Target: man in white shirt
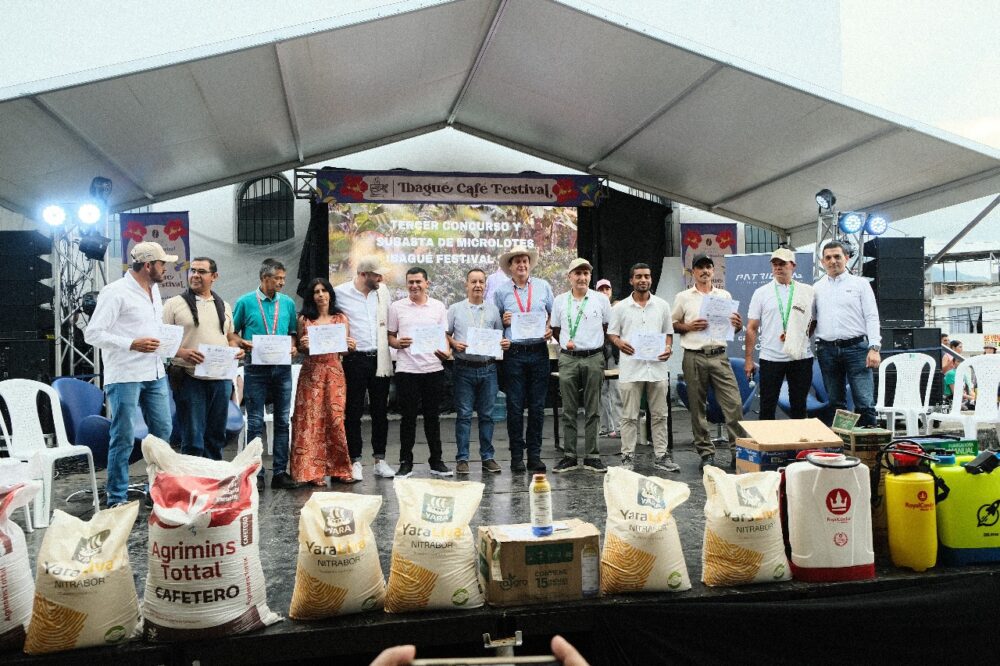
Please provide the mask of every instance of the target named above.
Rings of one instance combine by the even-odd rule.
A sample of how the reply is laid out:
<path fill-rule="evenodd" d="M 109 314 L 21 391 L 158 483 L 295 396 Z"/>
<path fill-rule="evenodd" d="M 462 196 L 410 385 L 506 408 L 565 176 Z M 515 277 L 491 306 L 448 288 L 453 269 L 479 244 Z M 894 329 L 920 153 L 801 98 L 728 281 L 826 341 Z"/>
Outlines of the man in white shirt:
<path fill-rule="evenodd" d="M 177 255 L 167 255 L 158 243 L 144 242 L 135 245 L 130 252 L 131 267 L 124 277 L 106 286 L 101 290 L 94 313 L 85 332 L 85 342 L 101 349 L 104 374 L 104 386 L 111 412 L 110 438 L 107 468 L 107 504 L 109 508 L 125 503 L 127 499 L 129 458 L 133 448 L 136 409 L 140 407 L 150 434 L 169 442 L 172 428 L 169 403 L 168 384 L 162 358 L 157 354 L 163 311 L 158 285 L 164 279 L 166 263 L 176 263 Z"/>
<path fill-rule="evenodd" d="M 881 344 L 879 315 L 873 291 L 867 279 L 850 274 L 846 269 L 847 253 L 845 246 L 838 241 L 830 241 L 823 246 L 822 262 L 828 274 L 815 283 L 816 354 L 822 373 L 830 404 L 826 420 L 831 423 L 836 409 L 846 408 L 846 383 L 850 384 L 856 411 L 861 415 L 858 426 L 873 426 L 876 422 L 873 369 L 879 366 Z"/>
<path fill-rule="evenodd" d="M 679 471 L 679 466 L 674 463 L 667 447 L 667 385 L 669 374 L 666 363 L 672 353 L 673 335 L 669 303 L 651 294 L 652 276 L 649 264 L 638 263 L 631 266 L 629 283 L 633 288 L 632 294 L 613 306 L 607 337 L 621 352 L 619 367 L 619 389 L 622 399 L 621 440 L 622 468 L 634 469 L 638 418 L 642 397 L 645 392 L 652 427 L 654 454 L 654 466 L 665 471 Z M 639 339 L 663 336 L 662 350 L 642 348 L 643 352 L 649 352 L 656 360 L 634 358 Z"/>
<path fill-rule="evenodd" d="M 754 369 L 753 353 L 759 339 L 760 391 L 760 420 L 774 420 L 781 386 L 787 378 L 791 419 L 807 418 L 806 403 L 812 380 L 813 356 L 810 349 L 808 332 L 812 314 L 813 288 L 792 279 L 796 265 L 794 252 L 786 248 L 779 248 L 771 254 L 772 281 L 759 287 L 754 293 L 749 306 L 745 356 L 745 369 L 748 379 L 752 377 Z"/>
<path fill-rule="evenodd" d="M 710 437 L 706 413 L 708 391 L 711 386 L 725 419 L 729 438 L 730 459 L 729 470 L 735 470 L 735 444 L 737 422 L 742 419 L 742 399 L 731 364 L 726 353 L 726 340 L 720 336 L 714 338 L 708 334 L 709 321 L 700 313 L 704 297 L 732 300 L 729 291 L 713 287 L 714 261 L 710 255 L 698 254 L 692 260 L 693 287 L 676 294 L 672 316 L 673 329 L 681 334 L 680 342 L 684 350 L 682 366 L 685 381 L 688 388 L 688 400 L 695 446 L 700 458 L 700 468 L 715 464 L 715 446 Z M 737 332 L 742 329 L 742 320 L 737 311 L 729 315 L 729 322 Z"/>
<path fill-rule="evenodd" d="M 424 420 L 424 431 L 430 453 L 429 464 L 431 475 L 446 477 L 454 474 L 443 462 L 439 416 L 444 374 L 442 361 L 449 357 L 450 349 L 445 333 L 447 326 L 447 310 L 442 302 L 428 296 L 429 283 L 425 269 L 412 266 L 405 275 L 409 297 L 394 302 L 389 306 L 387 322 L 388 344 L 399 351 L 396 362 L 397 401 L 401 411 L 400 434 L 400 466 L 396 473 L 397 477 L 408 477 L 413 471 L 413 448 L 415 441 L 418 404 Z M 430 329 L 440 331 L 440 346 L 432 352 L 413 351 L 414 336 L 426 337 L 431 334 Z"/>
<path fill-rule="evenodd" d="M 600 394 L 605 370 L 604 351 L 605 333 L 610 322 L 611 306 L 606 296 L 588 288 L 593 268 L 586 259 L 576 258 L 570 264 L 568 270 L 570 290 L 555 297 L 551 316 L 552 332 L 559 340 L 560 347 L 559 366 L 559 383 L 562 406 L 562 420 L 564 431 L 563 458 L 552 470 L 558 474 L 578 467 L 577 421 L 580 391 L 582 387 L 585 425 L 583 469 L 603 474 L 608 469 L 599 456 L 598 437 Z"/>
<path fill-rule="evenodd" d="M 382 282 L 385 269 L 377 256 L 365 256 L 358 260 L 355 279 L 338 285 L 335 289 L 337 307 L 348 317 L 351 336 L 356 342 L 356 349 L 344 355 L 342 360 L 346 385 L 345 428 L 354 479 L 360 482 L 363 478 L 362 461 L 363 446 L 361 426 L 366 394 L 370 405 L 371 423 L 371 437 L 375 477 L 392 478 L 395 473 L 385 460 L 388 428 L 387 407 L 391 375 L 393 371 L 386 329 L 386 322 L 390 296 L 388 288 Z"/>

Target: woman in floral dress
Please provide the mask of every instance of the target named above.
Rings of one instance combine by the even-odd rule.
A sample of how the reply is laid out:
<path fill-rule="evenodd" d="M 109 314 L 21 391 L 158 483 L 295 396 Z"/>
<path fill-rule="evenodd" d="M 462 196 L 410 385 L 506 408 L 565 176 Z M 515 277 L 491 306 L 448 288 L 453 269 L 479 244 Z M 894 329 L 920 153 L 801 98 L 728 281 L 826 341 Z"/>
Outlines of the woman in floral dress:
<path fill-rule="evenodd" d="M 326 486 L 326 476 L 343 483 L 353 483 L 352 464 L 348 450 L 344 424 L 346 389 L 344 374 L 339 353 L 308 355 L 303 363 L 298 382 L 292 425 L 291 475 L 296 481 L 309 483 L 315 486 Z M 316 278 L 310 282 L 298 323 L 298 347 L 309 353 L 309 327 L 330 324 L 349 324 L 346 317 L 336 306 L 334 289 L 325 278 Z M 348 337 L 348 350 L 353 349 L 354 341 Z"/>

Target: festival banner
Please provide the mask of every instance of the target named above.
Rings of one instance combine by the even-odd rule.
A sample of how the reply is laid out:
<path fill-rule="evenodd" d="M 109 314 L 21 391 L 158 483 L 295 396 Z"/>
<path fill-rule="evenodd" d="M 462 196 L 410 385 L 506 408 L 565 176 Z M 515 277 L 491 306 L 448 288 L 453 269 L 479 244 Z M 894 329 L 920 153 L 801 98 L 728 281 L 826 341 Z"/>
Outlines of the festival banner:
<path fill-rule="evenodd" d="M 712 257 L 714 265 L 713 285 L 718 288 L 723 288 L 726 283 L 726 256 L 737 253 L 737 223 L 682 223 L 680 227 L 681 237 L 681 254 L 684 271 L 685 284 L 689 289 L 693 284 L 693 277 L 691 271 L 693 257 L 699 254 L 705 254 Z"/>
<path fill-rule="evenodd" d="M 149 213 L 120 213 L 120 224 L 122 255 L 122 271 L 123 275 L 129 268 L 129 253 L 132 247 L 138 243 L 151 241 L 160 244 L 168 255 L 177 255 L 177 262 L 165 264 L 166 273 L 164 281 L 159 285 L 160 295 L 165 299 L 183 292 L 187 287 L 187 272 L 190 265 L 189 226 L 189 212 Z"/>
<path fill-rule="evenodd" d="M 725 258 L 727 266 L 726 280 L 724 288 L 731 293 L 733 299 L 740 302 L 739 310 L 746 325 L 748 310 L 753 293 L 761 286 L 771 281 L 770 253 L 764 254 L 730 255 Z M 814 258 L 812 252 L 797 252 L 793 280 L 812 285 L 813 262 Z M 737 334 L 734 340 L 728 343 L 728 356 L 743 358 L 745 350 L 745 325 L 744 330 Z"/>
<path fill-rule="evenodd" d="M 566 207 L 597 206 L 604 194 L 600 178 L 588 175 L 503 174 L 390 171 L 321 170 L 316 175 L 316 195 L 318 200 L 329 203 L 426 203 L 558 206 Z"/>

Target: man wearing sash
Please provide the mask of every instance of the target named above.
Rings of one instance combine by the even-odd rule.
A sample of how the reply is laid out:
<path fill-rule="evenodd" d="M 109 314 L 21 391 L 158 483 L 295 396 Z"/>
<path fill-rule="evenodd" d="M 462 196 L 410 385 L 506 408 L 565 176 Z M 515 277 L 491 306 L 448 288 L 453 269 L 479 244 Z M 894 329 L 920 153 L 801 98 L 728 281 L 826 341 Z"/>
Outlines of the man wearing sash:
<path fill-rule="evenodd" d="M 746 339 L 745 364 L 747 378 L 752 377 L 754 368 L 753 353 L 759 339 L 760 395 L 760 420 L 773 420 L 782 383 L 787 380 L 791 419 L 806 419 L 806 402 L 812 379 L 813 357 L 810 347 L 808 334 L 814 298 L 812 286 L 794 281 L 793 276 L 796 264 L 794 252 L 786 248 L 779 248 L 771 254 L 772 281 L 758 288 L 752 296 L 749 307 Z"/>
<path fill-rule="evenodd" d="M 230 379 L 196 375 L 196 366 L 204 362 L 206 358 L 199 349 L 199 345 L 228 346 L 238 347 L 239 343 L 233 329 L 233 317 L 230 305 L 211 289 L 218 277 L 216 261 L 207 257 L 196 257 L 190 263 L 187 291 L 165 301 L 163 309 L 163 323 L 182 326 L 184 330 L 182 341 L 169 370 L 180 429 L 182 454 L 222 460 L 222 450 L 226 443 L 226 427 L 232 384 Z M 236 358 L 242 358 L 245 352 L 238 350 Z"/>
<path fill-rule="evenodd" d="M 244 395 L 247 413 L 247 442 L 262 435 L 264 428 L 264 407 L 270 395 L 273 399 L 274 415 L 274 437 L 271 488 L 290 489 L 299 486 L 286 471 L 289 457 L 289 417 L 291 404 L 292 378 L 290 365 L 265 365 L 252 363 L 254 339 L 274 335 L 291 335 L 291 354 L 296 355 L 297 324 L 294 300 L 280 292 L 285 283 L 286 271 L 282 263 L 272 258 L 263 260 L 259 273 L 260 284 L 257 289 L 242 296 L 236 301 L 233 316 L 233 327 L 239 338 L 239 344 L 248 354 L 252 362 L 245 366 L 245 382 Z M 257 480 L 259 485 L 263 483 L 263 466 Z"/>
<path fill-rule="evenodd" d="M 494 298 L 505 328 L 503 336 L 512 342 L 504 355 L 504 388 L 507 399 L 507 424 L 511 455 L 511 468 L 513 472 L 543 472 L 547 469 L 541 459 L 541 445 L 545 402 L 549 379 L 549 359 L 546 341 L 553 335 L 547 321 L 553 305 L 553 293 L 550 285 L 543 279 L 530 277 L 530 272 L 537 261 L 537 252 L 524 245 L 517 245 L 499 257 L 499 268 L 512 279 L 497 288 Z M 527 431 L 524 426 L 524 408 L 528 410 Z M 524 462 L 525 450 L 527 454 L 527 467 Z"/>
<path fill-rule="evenodd" d="M 577 422 L 580 392 L 582 388 L 585 419 L 583 467 L 587 470 L 599 473 L 607 472 L 607 467 L 600 459 L 598 443 L 600 396 L 605 367 L 604 352 L 605 333 L 610 322 L 611 310 L 610 303 L 606 296 L 589 288 L 592 267 L 586 259 L 577 258 L 570 263 L 568 273 L 571 290 L 557 296 L 551 313 L 553 335 L 558 337 L 560 345 L 559 368 L 559 382 L 564 433 L 563 458 L 552 470 L 558 474 L 578 467 Z"/>
<path fill-rule="evenodd" d="M 466 274 L 466 300 L 450 305 L 447 314 L 448 340 L 453 350 L 454 363 L 453 374 L 454 394 L 456 411 L 455 434 L 457 448 L 456 473 L 462 476 L 469 473 L 469 454 L 472 414 L 474 408 L 478 417 L 479 446 L 483 472 L 500 473 L 502 469 L 495 460 L 492 440 L 494 429 L 493 412 L 498 391 L 496 356 L 467 353 L 470 334 L 486 329 L 500 331 L 502 336 L 503 324 L 495 303 L 484 301 L 487 277 L 483 270 L 474 267 Z M 510 344 L 509 340 L 502 338 L 499 349 L 506 350 Z"/>

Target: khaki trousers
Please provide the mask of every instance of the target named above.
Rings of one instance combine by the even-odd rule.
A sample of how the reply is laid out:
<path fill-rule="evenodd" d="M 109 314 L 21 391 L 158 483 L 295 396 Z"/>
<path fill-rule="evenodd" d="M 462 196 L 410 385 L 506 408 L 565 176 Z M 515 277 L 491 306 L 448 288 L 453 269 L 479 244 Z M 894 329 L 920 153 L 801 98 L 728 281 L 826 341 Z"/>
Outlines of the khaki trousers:
<path fill-rule="evenodd" d="M 710 356 L 685 349 L 682 364 L 683 375 L 688 388 L 689 406 L 695 447 L 701 457 L 715 454 L 716 449 L 710 438 L 706 416 L 706 402 L 709 385 L 714 389 L 715 396 L 724 416 L 728 433 L 730 451 L 735 451 L 736 423 L 743 418 L 741 397 L 731 365 L 725 353 Z"/>
<path fill-rule="evenodd" d="M 577 422 L 580 388 L 583 392 L 583 404 L 585 415 L 584 442 L 584 458 L 599 458 L 598 435 L 600 397 L 605 365 L 603 353 L 599 352 L 590 356 L 579 357 L 561 353 L 558 360 L 560 395 L 562 406 L 562 422 L 564 431 L 563 448 L 564 456 L 578 459 L 578 435 Z"/>
<path fill-rule="evenodd" d="M 652 436 L 655 456 L 659 457 L 667 452 L 667 418 L 668 408 L 666 400 L 667 392 L 667 380 L 652 382 L 619 382 L 619 390 L 622 401 L 621 432 L 622 454 L 633 454 L 636 447 L 638 432 L 638 419 L 643 393 L 645 393 L 651 421 Z"/>

